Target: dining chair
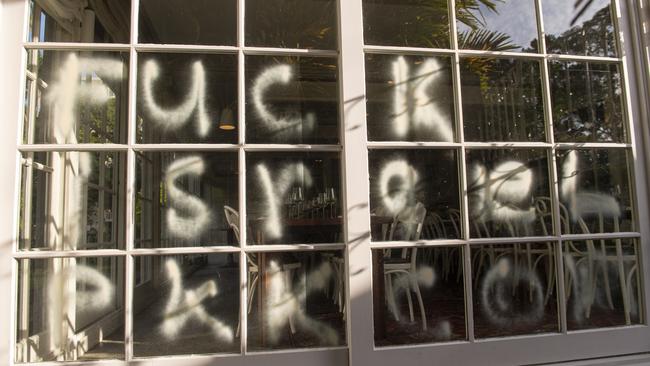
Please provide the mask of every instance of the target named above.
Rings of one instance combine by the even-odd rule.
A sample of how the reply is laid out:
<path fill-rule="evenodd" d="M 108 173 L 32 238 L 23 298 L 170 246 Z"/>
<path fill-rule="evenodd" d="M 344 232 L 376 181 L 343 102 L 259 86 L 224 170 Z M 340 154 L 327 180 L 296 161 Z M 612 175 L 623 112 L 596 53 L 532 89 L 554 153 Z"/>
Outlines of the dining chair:
<path fill-rule="evenodd" d="M 388 249 L 384 251 L 384 268 L 386 300 L 396 320 L 399 321 L 399 313 L 395 296 L 396 294 L 393 279 L 397 280 L 398 276 L 406 276 L 408 284 L 405 290 L 409 308 L 410 322 L 414 321 L 413 303 L 412 301 L 411 292 L 414 292 L 417 298 L 420 310 L 423 330 L 427 330 L 427 323 L 425 310 L 417 278 L 417 247 L 402 249 L 399 257 L 393 257 L 393 249 Z M 419 240 L 422 232 L 423 223 L 426 216 L 426 209 L 422 203 L 418 202 L 413 208 L 409 208 L 397 215 L 389 230 L 389 240 L 394 240 L 396 232 L 400 229 L 400 236 L 399 240 L 411 241 L 415 241 Z"/>
<path fill-rule="evenodd" d="M 246 257 L 248 266 L 247 275 L 247 283 L 248 287 L 247 292 L 248 303 L 247 304 L 247 313 L 250 314 L 252 310 L 252 306 L 257 287 L 260 277 L 258 262 L 259 258 L 256 254 L 247 252 Z M 224 212 L 228 225 L 233 231 L 238 243 L 240 242 L 239 215 L 238 211 L 229 206 L 224 205 Z M 281 270 L 285 273 L 284 279 L 286 288 L 291 288 L 291 282 L 294 272 L 302 267 L 301 262 L 295 262 L 282 264 Z M 289 323 L 292 334 L 295 334 L 295 326 L 291 315 L 289 315 Z M 238 323 L 236 334 L 238 338 L 240 334 L 240 323 Z"/>

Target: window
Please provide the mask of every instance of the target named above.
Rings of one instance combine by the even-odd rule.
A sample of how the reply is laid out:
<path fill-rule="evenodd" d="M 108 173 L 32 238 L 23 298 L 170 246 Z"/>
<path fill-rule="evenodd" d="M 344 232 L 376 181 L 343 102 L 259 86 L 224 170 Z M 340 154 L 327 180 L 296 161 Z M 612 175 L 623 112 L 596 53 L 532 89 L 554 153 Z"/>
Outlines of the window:
<path fill-rule="evenodd" d="M 15 186 L 6 205 L 15 207 L 11 255 L 12 363 L 113 360 L 120 364 L 138 362 L 392 365 L 406 358 L 412 362 L 530 364 L 647 352 L 647 230 L 641 219 L 648 216 L 642 130 L 644 80 L 635 67 L 636 6 L 616 0 L 570 1 L 559 0 L 463 1 L 328 0 L 104 1 L 27 0 L 7 8 L 27 20 L 23 39 L 9 53 L 22 60 L 19 134 L 6 145 L 18 154 Z"/>

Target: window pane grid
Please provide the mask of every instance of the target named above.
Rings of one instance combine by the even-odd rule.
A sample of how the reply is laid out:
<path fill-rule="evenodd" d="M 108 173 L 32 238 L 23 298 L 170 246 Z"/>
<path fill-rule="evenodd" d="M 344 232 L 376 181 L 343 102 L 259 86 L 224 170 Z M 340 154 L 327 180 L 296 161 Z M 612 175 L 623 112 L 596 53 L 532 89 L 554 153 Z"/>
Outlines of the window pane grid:
<path fill-rule="evenodd" d="M 553 242 L 556 249 L 556 258 L 561 258 L 563 240 L 637 238 L 641 235 L 635 232 L 562 235 L 558 218 L 560 218 L 556 151 L 580 148 L 612 148 L 629 150 L 634 146 L 629 143 L 585 143 L 555 142 L 552 122 L 548 63 L 552 60 L 587 61 L 623 65 L 624 83 L 627 83 L 624 58 L 546 54 L 543 26 L 541 19 L 541 0 L 536 0 L 541 54 L 487 51 L 460 50 L 455 29 L 456 18 L 453 2 L 450 2 L 452 50 L 382 46 L 364 46 L 365 52 L 382 54 L 453 55 L 452 72 L 454 83 L 457 142 L 441 143 L 434 142 L 420 143 L 367 141 L 368 150 L 403 148 L 453 148 L 459 150 L 459 183 L 462 188 L 461 203 L 463 239 L 417 242 L 418 247 L 456 246 L 463 247 L 467 335 L 469 342 L 475 341 L 471 279 L 471 249 L 477 245 L 494 243 Z M 246 152 L 283 151 L 343 151 L 342 145 L 313 145 L 247 144 L 245 140 L 245 102 L 246 96 L 244 77 L 246 55 L 274 55 L 330 57 L 339 55 L 338 51 L 293 49 L 244 46 L 244 0 L 238 0 L 238 46 L 153 45 L 137 43 L 137 0 L 132 3 L 131 44 L 44 43 L 28 42 L 24 44 L 26 49 L 130 51 L 128 144 L 19 145 L 19 152 L 53 151 L 126 151 L 128 156 L 126 180 L 127 184 L 126 206 L 128 222 L 125 227 L 126 246 L 125 250 L 107 250 L 58 252 L 50 251 L 16 252 L 15 259 L 69 257 L 74 258 L 114 256 L 125 257 L 126 290 L 125 297 L 126 327 L 125 360 L 133 360 L 132 309 L 135 260 L 138 256 L 198 253 L 240 253 L 241 303 L 247 304 L 246 253 L 279 251 L 288 252 L 340 250 L 345 248 L 345 244 L 307 244 L 283 245 L 273 248 L 247 244 L 246 229 L 241 233 L 240 247 L 204 247 L 193 249 L 172 248 L 161 251 L 156 250 L 135 249 L 133 208 L 135 199 L 135 152 L 143 151 L 237 151 L 239 159 L 239 197 L 240 227 L 246 227 Z M 238 55 L 238 144 L 137 144 L 135 135 L 136 120 L 137 61 L 139 52 L 155 52 L 160 51 L 179 52 L 188 51 Z M 506 148 L 546 148 L 550 154 L 549 177 L 552 183 L 551 197 L 554 204 L 553 225 L 556 235 L 544 237 L 521 237 L 510 239 L 472 239 L 470 233 L 466 156 L 466 152 L 473 149 Z M 541 59 L 543 64 L 542 75 L 544 90 L 547 142 L 531 143 L 522 142 L 484 143 L 465 141 L 463 129 L 462 97 L 460 93 L 460 74 L 458 65 L 463 56 L 488 56 L 519 59 Z M 563 268 L 559 265 L 557 292 L 560 311 L 561 332 L 567 333 Z M 241 354 L 259 352 L 247 352 L 247 315 L 245 306 L 241 306 Z M 396 242 L 371 243 L 371 248 L 411 247 L 413 242 Z M 633 211 L 637 200 L 632 199 Z"/>
<path fill-rule="evenodd" d="M 129 51 L 130 56 L 129 69 L 128 135 L 126 144 L 95 145 L 83 144 L 56 145 L 52 144 L 37 145 L 23 144 L 18 149 L 23 152 L 57 151 L 125 151 L 127 155 L 126 178 L 127 185 L 126 204 L 126 246 L 119 250 L 107 250 L 16 253 L 15 259 L 30 258 L 76 258 L 114 256 L 125 258 L 125 281 L 126 287 L 124 300 L 125 320 L 125 349 L 124 356 L 126 361 L 135 359 L 133 332 L 133 312 L 135 269 L 135 259 L 144 257 L 174 255 L 220 253 L 240 253 L 240 297 L 243 304 L 247 304 L 246 254 L 264 252 L 316 252 L 345 249 L 345 244 L 340 243 L 316 245 L 311 244 L 279 245 L 274 247 L 247 245 L 246 230 L 242 230 L 239 247 L 206 247 L 151 249 L 138 249 L 134 247 L 135 241 L 134 203 L 141 193 L 134 191 L 136 172 L 136 152 L 181 151 L 237 151 L 239 159 L 238 168 L 240 227 L 246 227 L 246 152 L 297 151 L 332 152 L 341 153 L 342 145 L 284 144 L 258 144 L 245 142 L 246 94 L 244 83 L 245 57 L 251 55 L 338 57 L 338 50 L 300 49 L 244 46 L 244 0 L 239 0 L 237 4 L 238 12 L 237 46 L 162 45 L 138 43 L 138 1 L 132 1 L 131 18 L 131 40 L 129 44 L 108 44 L 52 42 L 48 43 L 26 42 L 23 47 L 36 50 L 105 51 Z M 238 58 L 237 68 L 239 74 L 237 104 L 239 112 L 237 122 L 239 133 L 238 144 L 207 144 L 203 143 L 189 144 L 141 144 L 136 141 L 136 98 L 138 74 L 138 57 L 149 52 L 189 52 L 205 54 L 236 54 Z M 251 354 L 247 349 L 247 309 L 243 305 L 240 309 L 241 330 L 240 345 L 240 355 Z M 346 347 L 327 347 L 322 349 L 342 349 Z"/>
<path fill-rule="evenodd" d="M 499 243 L 544 242 L 553 243 L 556 258 L 562 258 L 562 242 L 578 239 L 639 238 L 641 233 L 620 231 L 597 234 L 565 234 L 561 232 L 560 222 L 558 166 L 555 152 L 564 150 L 609 148 L 613 149 L 630 150 L 634 146 L 627 142 L 556 142 L 553 126 L 549 69 L 549 62 L 556 60 L 582 62 L 595 62 L 625 66 L 624 57 L 608 57 L 554 54 L 546 53 L 541 0 L 536 0 L 535 5 L 535 12 L 537 16 L 537 32 L 540 43 L 539 53 L 522 53 L 510 52 L 465 50 L 459 49 L 456 33 L 452 31 L 452 49 L 367 45 L 363 46 L 365 54 L 385 54 L 431 56 L 442 55 L 454 55 L 453 67 L 456 114 L 455 124 L 458 142 L 418 142 L 372 141 L 366 142 L 369 152 L 386 149 L 429 149 L 459 148 L 460 154 L 459 181 L 464 192 L 468 192 L 467 177 L 468 172 L 465 167 L 466 152 L 478 149 L 498 149 L 502 148 L 515 149 L 543 148 L 548 156 L 548 167 L 549 179 L 552 183 L 550 195 L 553 205 L 553 235 L 534 237 L 527 236 L 511 238 L 470 238 L 467 193 L 461 195 L 462 213 L 463 239 L 453 242 L 457 245 L 465 244 L 465 295 L 468 299 L 466 313 L 467 337 L 470 342 L 474 342 L 472 300 L 471 275 L 472 261 L 470 249 L 478 245 L 491 245 Z M 461 108 L 463 99 L 460 93 L 460 75 L 458 67 L 461 58 L 471 56 L 481 56 L 498 58 L 527 59 L 541 60 L 542 66 L 542 79 L 544 115 L 546 134 L 546 142 L 467 142 L 463 134 L 463 114 Z M 567 326 L 564 281 L 564 264 L 557 267 L 556 289 L 558 297 L 557 302 L 559 313 L 560 332 L 566 334 Z M 376 249 L 404 248 L 413 247 L 424 248 L 432 246 L 454 245 L 449 240 L 431 241 L 421 240 L 416 243 L 393 241 L 372 242 L 369 248 Z M 455 2 L 449 2 L 450 7 L 452 29 L 455 29 Z M 630 119 L 626 112 L 626 130 L 632 130 L 628 125 Z M 632 200 L 633 213 L 636 208 L 636 201 Z M 625 104 L 629 107 L 629 98 L 624 97 Z"/>

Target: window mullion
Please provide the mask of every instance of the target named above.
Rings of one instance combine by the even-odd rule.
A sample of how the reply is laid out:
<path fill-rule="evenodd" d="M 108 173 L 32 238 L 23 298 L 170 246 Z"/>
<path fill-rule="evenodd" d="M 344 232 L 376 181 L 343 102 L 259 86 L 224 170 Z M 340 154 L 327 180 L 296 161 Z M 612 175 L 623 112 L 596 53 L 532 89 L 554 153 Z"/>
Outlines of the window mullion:
<path fill-rule="evenodd" d="M 343 142 L 343 188 L 344 196 L 343 215 L 345 224 L 344 237 L 347 244 L 346 259 L 349 274 L 355 274 L 346 276 L 347 285 L 346 297 L 348 345 L 355 345 L 349 349 L 351 366 L 368 364 L 373 357 L 374 347 L 373 310 L 372 284 L 372 258 L 370 246 L 370 228 L 368 155 L 367 142 L 365 94 L 365 74 L 363 46 L 362 0 L 338 0 L 340 29 L 339 35 L 341 52 L 339 60 L 340 69 L 339 73 L 341 82 L 340 86 Z"/>

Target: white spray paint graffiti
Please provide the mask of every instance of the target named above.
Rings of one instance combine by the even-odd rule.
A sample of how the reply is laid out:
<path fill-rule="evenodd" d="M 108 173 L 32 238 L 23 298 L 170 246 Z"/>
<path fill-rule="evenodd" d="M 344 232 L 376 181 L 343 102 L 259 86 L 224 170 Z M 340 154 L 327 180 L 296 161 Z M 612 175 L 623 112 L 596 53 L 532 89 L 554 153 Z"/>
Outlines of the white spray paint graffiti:
<path fill-rule="evenodd" d="M 394 112 L 393 121 L 393 131 L 398 138 L 405 138 L 411 129 L 433 131 L 442 141 L 453 141 L 453 132 L 449 118 L 445 117 L 431 99 L 429 93 L 441 77 L 444 68 L 434 59 L 427 59 L 414 74 L 410 75 L 408 63 L 404 57 L 400 56 L 393 63 L 393 77 L 395 85 L 393 107 Z"/>
<path fill-rule="evenodd" d="M 210 327 L 215 338 L 229 343 L 233 343 L 234 337 L 232 329 L 219 320 L 207 313 L 202 303 L 205 299 L 217 296 L 218 292 L 217 285 L 213 280 L 207 281 L 194 290 L 184 290 L 183 287 L 181 270 L 175 260 L 169 259 L 165 264 L 168 276 L 171 282 L 171 289 L 168 301 L 165 308 L 164 319 L 160 327 L 161 334 L 168 339 L 174 339 L 188 322 L 189 320 L 193 318 L 202 323 L 206 324 Z"/>
<path fill-rule="evenodd" d="M 76 54 L 71 53 L 57 72 L 57 78 L 47 89 L 46 99 L 51 105 L 51 120 L 54 143 L 77 143 L 75 123 L 77 123 L 77 116 L 76 109 L 78 102 L 82 100 L 90 105 L 102 105 L 112 96 L 112 92 L 105 84 L 97 82 L 86 84 L 80 84 L 79 80 L 80 76 L 90 75 L 93 79 L 97 76 L 103 79 L 119 81 L 123 80 L 124 64 L 117 60 L 98 58 L 79 58 Z"/>
<path fill-rule="evenodd" d="M 387 213 L 393 216 L 397 215 L 410 206 L 415 205 L 415 198 L 416 186 L 419 181 L 419 175 L 416 169 L 405 160 L 393 160 L 384 165 L 380 172 L 378 183 L 379 191 L 382 198 L 383 207 Z M 398 188 L 390 184 L 395 183 L 395 179 L 399 179 L 398 184 Z"/>
<path fill-rule="evenodd" d="M 319 339 L 322 345 L 331 346 L 339 344 L 339 335 L 333 328 L 322 322 L 313 319 L 306 315 L 304 306 L 307 295 L 313 292 L 322 290 L 327 286 L 332 275 L 332 271 L 330 263 L 324 263 L 313 271 L 307 274 L 308 279 L 302 278 L 294 290 L 292 283 L 292 279 L 288 272 L 282 270 L 282 266 L 275 261 L 269 261 L 267 272 L 268 295 L 265 301 L 265 308 L 268 315 L 266 321 L 269 332 L 269 343 L 277 344 L 287 323 L 293 328 L 294 323 L 304 330 L 311 333 Z M 310 286 L 307 288 L 305 281 L 309 281 Z"/>
<path fill-rule="evenodd" d="M 580 324 L 584 322 L 585 319 L 588 315 L 588 311 L 591 305 L 593 297 L 593 292 L 590 283 L 588 269 L 586 265 L 578 266 L 572 255 L 565 253 L 564 258 L 566 276 L 571 282 L 571 289 L 569 301 L 572 304 L 571 309 L 571 315 L 573 320 Z"/>
<path fill-rule="evenodd" d="M 301 163 L 296 163 L 288 164 L 281 168 L 273 181 L 270 171 L 265 164 L 261 163 L 256 166 L 256 171 L 266 196 L 267 201 L 266 210 L 266 219 L 264 227 L 265 233 L 272 239 L 279 239 L 282 235 L 283 229 L 281 223 L 281 211 L 285 195 L 294 184 L 304 184 L 305 187 L 311 187 L 313 183 L 310 170 Z"/>
<path fill-rule="evenodd" d="M 51 333 L 50 341 L 55 348 L 61 348 L 65 349 L 70 332 L 68 326 L 69 309 L 74 308 L 78 314 L 95 314 L 107 309 L 112 305 L 115 298 L 115 289 L 111 281 L 96 269 L 80 264 L 70 264 L 53 273 L 47 284 L 48 314 L 48 322 Z M 74 307 L 69 303 L 74 301 Z M 83 283 L 87 286 L 78 286 Z"/>
<path fill-rule="evenodd" d="M 501 258 L 488 271 L 483 278 L 480 290 L 481 306 L 488 320 L 493 324 L 501 327 L 505 327 L 515 325 L 528 325 L 535 324 L 542 320 L 544 315 L 544 291 L 540 280 L 536 272 L 532 271 L 525 267 L 515 268 L 513 266 L 508 258 Z M 533 289 L 533 296 L 530 308 L 520 313 L 513 301 L 511 286 L 516 286 L 520 283 L 529 286 Z"/>
<path fill-rule="evenodd" d="M 297 136 L 304 132 L 307 133 L 313 131 L 316 123 L 316 117 L 314 113 L 308 113 L 304 116 L 295 116 L 281 117 L 274 115 L 265 101 L 264 97 L 267 91 L 272 85 L 277 84 L 286 85 L 290 83 L 293 78 L 293 68 L 289 65 L 281 64 L 265 69 L 254 81 L 251 91 L 254 109 L 264 126 L 268 131 L 276 133 L 281 132 L 275 137 L 286 136 Z"/>
<path fill-rule="evenodd" d="M 177 187 L 175 180 L 183 175 L 200 176 L 205 172 L 205 164 L 202 158 L 195 156 L 190 156 L 176 160 L 167 167 L 165 180 L 171 207 L 167 211 L 166 218 L 170 234 L 182 239 L 190 239 L 195 238 L 202 234 L 206 229 L 211 219 L 212 215 L 207 206 L 200 199 L 185 192 Z"/>
<path fill-rule="evenodd" d="M 621 214 L 620 204 L 610 195 L 598 192 L 591 192 L 579 191 L 579 160 L 577 150 L 572 150 L 567 155 L 562 166 L 562 178 L 560 184 L 561 199 L 568 204 L 572 220 L 576 221 L 587 216 L 596 214 L 600 215 L 604 218 L 619 218 Z"/>
<path fill-rule="evenodd" d="M 432 288 L 437 280 L 435 272 L 431 266 L 420 266 L 414 275 L 408 274 L 403 272 L 390 274 L 395 278 L 391 281 L 391 285 L 394 297 L 401 292 L 405 293 L 415 286 L 419 286 L 420 285 L 425 288 Z M 395 319 L 401 319 L 397 306 L 390 306 L 388 307 Z M 389 303 L 391 302 L 396 303 L 397 298 L 389 299 Z M 387 294 L 386 296 L 391 296 L 391 294 Z"/>
<path fill-rule="evenodd" d="M 175 130 L 181 127 L 189 120 L 192 115 L 196 115 L 197 131 L 199 136 L 204 137 L 208 134 L 211 126 L 210 119 L 205 106 L 206 102 L 206 92 L 207 86 L 204 66 L 201 61 L 196 61 L 192 66 L 192 84 L 185 100 L 174 108 L 163 108 L 154 100 L 153 85 L 160 76 L 160 67 L 157 62 L 153 60 L 149 60 L 143 65 L 142 72 L 142 105 L 146 112 L 150 114 L 153 122 L 166 129 Z"/>
<path fill-rule="evenodd" d="M 535 208 L 530 206 L 526 209 L 518 208 L 524 205 L 531 196 L 534 179 L 533 171 L 522 163 L 514 161 L 507 161 L 497 166 L 490 173 L 482 164 L 476 164 L 471 168 L 469 177 L 471 194 L 470 205 L 470 212 L 472 216 L 484 221 L 493 220 L 499 222 L 518 222 L 530 225 L 535 219 Z"/>

